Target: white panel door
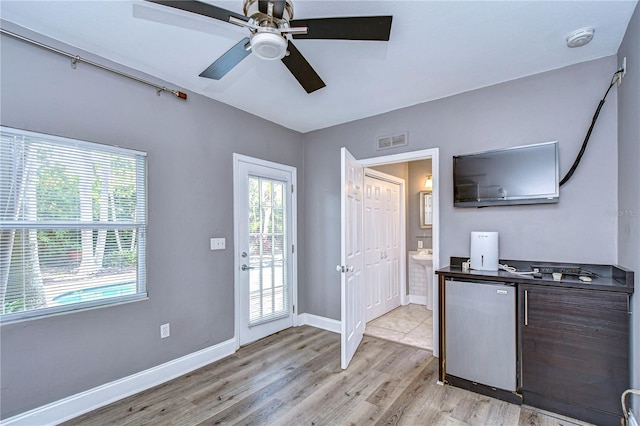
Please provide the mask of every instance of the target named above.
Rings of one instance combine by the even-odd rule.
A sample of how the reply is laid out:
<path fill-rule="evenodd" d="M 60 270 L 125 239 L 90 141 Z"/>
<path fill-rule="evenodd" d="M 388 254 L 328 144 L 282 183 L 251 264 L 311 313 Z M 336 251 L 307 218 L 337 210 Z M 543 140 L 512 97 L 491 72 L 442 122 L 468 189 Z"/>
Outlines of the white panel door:
<path fill-rule="evenodd" d="M 341 264 L 337 266 L 341 274 L 341 368 L 346 369 L 363 337 L 365 324 L 364 260 L 363 239 L 363 199 L 364 169 L 346 149 L 342 147 L 341 152 Z"/>
<path fill-rule="evenodd" d="M 386 273 L 385 286 L 384 292 L 385 298 L 385 313 L 390 311 L 400 306 L 401 302 L 400 262 L 400 188 L 398 184 L 389 182 L 385 182 L 384 189 L 384 223 L 385 235 L 383 236 L 384 246 L 384 251 L 383 255 L 385 264 L 384 272 Z"/>
<path fill-rule="evenodd" d="M 384 243 L 383 238 L 384 232 L 385 206 L 383 200 L 384 195 L 382 185 L 383 181 L 365 175 L 364 210 L 365 214 L 364 221 L 365 267 L 365 317 L 368 322 L 386 313 L 385 308 L 385 294 L 386 263 L 384 259 Z"/>
<path fill-rule="evenodd" d="M 370 176 L 365 176 L 364 225 L 365 257 L 365 315 L 368 322 L 400 306 L 401 301 L 400 234 L 400 185 Z"/>

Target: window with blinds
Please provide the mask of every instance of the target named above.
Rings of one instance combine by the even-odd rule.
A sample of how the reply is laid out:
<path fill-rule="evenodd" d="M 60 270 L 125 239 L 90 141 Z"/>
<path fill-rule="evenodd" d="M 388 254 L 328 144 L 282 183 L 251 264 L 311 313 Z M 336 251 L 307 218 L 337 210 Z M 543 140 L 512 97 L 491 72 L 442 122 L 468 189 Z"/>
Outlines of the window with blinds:
<path fill-rule="evenodd" d="M 146 153 L 8 128 L 0 127 L 0 320 L 4 322 L 109 304 L 120 303 L 146 297 L 145 252 L 146 212 Z"/>

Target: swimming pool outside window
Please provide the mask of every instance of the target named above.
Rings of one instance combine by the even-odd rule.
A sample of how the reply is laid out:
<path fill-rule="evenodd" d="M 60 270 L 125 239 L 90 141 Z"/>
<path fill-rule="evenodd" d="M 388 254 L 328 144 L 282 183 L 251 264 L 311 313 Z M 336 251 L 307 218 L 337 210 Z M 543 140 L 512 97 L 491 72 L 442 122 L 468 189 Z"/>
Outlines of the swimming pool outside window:
<path fill-rule="evenodd" d="M 84 308 L 125 302 L 146 297 L 146 153 L 116 147 L 8 128 L 0 126 L 0 321 L 6 322 Z"/>

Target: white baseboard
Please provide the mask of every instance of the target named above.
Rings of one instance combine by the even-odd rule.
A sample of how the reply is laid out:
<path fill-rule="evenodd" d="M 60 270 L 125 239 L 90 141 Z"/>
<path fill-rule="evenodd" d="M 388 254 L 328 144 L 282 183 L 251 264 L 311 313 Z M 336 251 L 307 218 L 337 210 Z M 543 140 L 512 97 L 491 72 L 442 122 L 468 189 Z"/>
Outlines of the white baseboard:
<path fill-rule="evenodd" d="M 298 321 L 297 325 L 307 325 L 337 333 L 341 333 L 341 322 L 337 320 L 306 313 L 298 315 Z"/>
<path fill-rule="evenodd" d="M 238 345 L 234 338 L 215 345 L 121 379 L 94 388 L 1 421 L 3 426 L 44 425 L 55 425 L 129 396 L 163 383 L 221 359 L 234 353 Z"/>
<path fill-rule="evenodd" d="M 235 353 L 239 345 L 235 338 L 210 347 L 115 381 L 88 390 L 3 420 L 1 426 L 56 425 L 129 396 L 153 387 L 178 377 Z M 336 320 L 305 313 L 297 316 L 297 325 L 307 325 L 337 333 L 341 333 L 341 322 Z"/>
<path fill-rule="evenodd" d="M 427 300 L 426 296 L 410 295 L 409 296 L 409 303 L 425 305 L 427 304 Z"/>

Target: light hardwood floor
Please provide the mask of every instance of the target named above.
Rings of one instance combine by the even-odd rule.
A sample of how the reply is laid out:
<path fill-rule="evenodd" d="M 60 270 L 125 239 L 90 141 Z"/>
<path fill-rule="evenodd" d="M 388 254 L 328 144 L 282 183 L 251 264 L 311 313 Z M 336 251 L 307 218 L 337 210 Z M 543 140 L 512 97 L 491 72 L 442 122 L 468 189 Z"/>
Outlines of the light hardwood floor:
<path fill-rule="evenodd" d="M 286 330 L 241 348 L 233 355 L 176 379 L 71 420 L 65 425 L 206 425 L 223 424 L 246 425 L 489 425 L 545 426 L 580 424 L 449 386 L 437 385 L 437 360 L 430 351 L 366 336 L 347 370 L 340 369 L 340 335 L 307 326 Z"/>

